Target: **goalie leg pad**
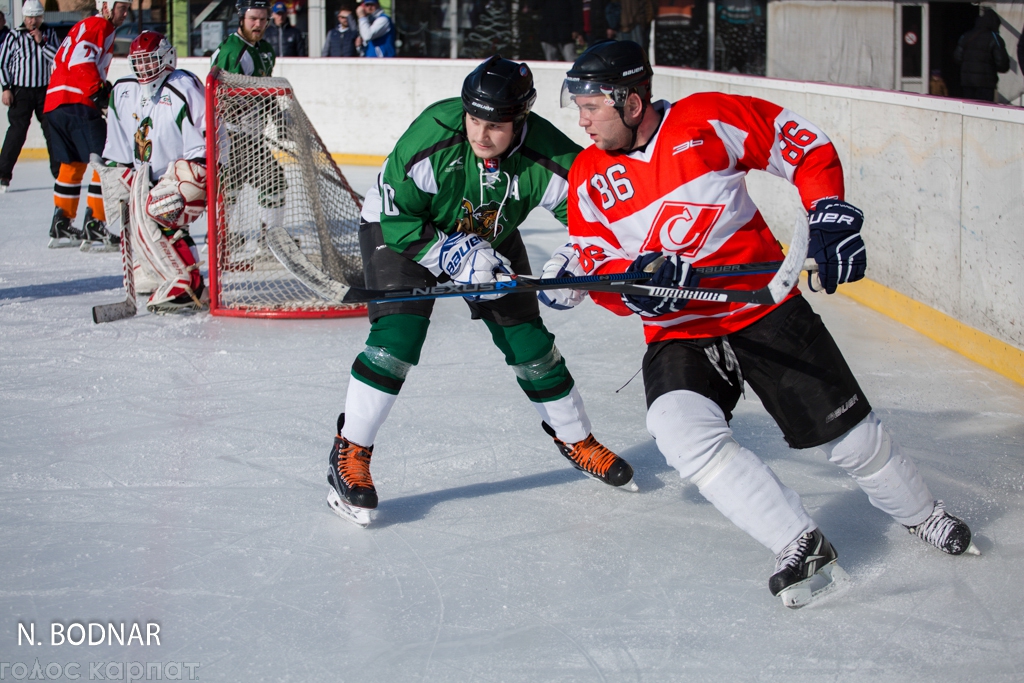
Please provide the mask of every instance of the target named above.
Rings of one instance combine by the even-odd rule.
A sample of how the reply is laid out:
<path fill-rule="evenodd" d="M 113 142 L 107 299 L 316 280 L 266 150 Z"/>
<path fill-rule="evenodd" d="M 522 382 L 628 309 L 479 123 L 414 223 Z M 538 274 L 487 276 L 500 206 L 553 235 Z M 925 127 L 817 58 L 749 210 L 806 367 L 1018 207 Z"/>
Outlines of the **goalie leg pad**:
<path fill-rule="evenodd" d="M 169 236 L 145 210 L 150 194 L 148 186 L 148 163 L 139 170 L 132 187 L 130 219 L 135 252 L 138 256 L 161 282 L 147 304 L 147 308 L 154 310 L 162 305 L 182 299 L 190 300 L 197 306 L 201 305 L 200 298 L 204 290 L 201 276 L 198 269 L 198 259 L 191 239 L 185 231 L 179 230 Z"/>

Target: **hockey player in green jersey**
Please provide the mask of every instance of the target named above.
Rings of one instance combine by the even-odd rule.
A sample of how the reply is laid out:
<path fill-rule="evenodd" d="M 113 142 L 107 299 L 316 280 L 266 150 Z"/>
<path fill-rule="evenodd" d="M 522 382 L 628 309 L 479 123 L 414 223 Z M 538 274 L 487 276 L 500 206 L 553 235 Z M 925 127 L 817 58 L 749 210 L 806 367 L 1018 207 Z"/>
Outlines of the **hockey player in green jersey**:
<path fill-rule="evenodd" d="M 220 183 L 226 198 L 226 209 L 229 214 L 234 211 L 239 193 L 246 183 L 257 189 L 262 223 L 258 236 L 246 245 L 232 245 L 237 252 L 231 257 L 238 262 L 264 257 L 270 253 L 266 246 L 266 228 L 284 225 L 287 185 L 284 170 L 265 141 L 262 132 L 268 116 L 274 116 L 278 106 L 273 96 L 262 98 L 252 97 L 248 107 L 225 114 L 226 131 L 218 131 L 218 135 L 227 134 L 230 159 L 227 168 L 243 171 L 223 174 Z M 271 45 L 262 38 L 269 22 L 269 0 L 238 0 L 236 7 L 239 22 L 237 31 L 224 40 L 212 57 L 212 68 L 255 78 L 271 77 L 275 64 L 275 54 Z"/>
<path fill-rule="evenodd" d="M 529 111 L 537 97 L 529 67 L 494 56 L 466 77 L 461 96 L 431 104 L 400 138 L 367 195 L 361 215 L 360 242 L 367 288 L 429 287 L 450 280 L 460 284 L 490 282 L 513 273 L 531 274 L 528 258 L 519 227 L 533 208 L 544 207 L 565 225 L 567 219 L 568 171 L 580 148 L 547 121 Z M 369 305 L 371 328 L 366 348 L 353 362 L 345 406 L 330 456 L 328 503 L 340 516 L 365 527 L 378 501 L 369 468 L 374 442 L 410 370 L 419 360 L 433 306 L 433 300 Z M 473 319 L 483 319 L 525 394 L 542 418 L 542 426 L 576 468 L 612 486 L 635 491 L 630 465 L 595 440 L 581 397 L 551 334 L 541 321 L 537 298 L 524 294 L 466 296 Z"/>
<path fill-rule="evenodd" d="M 212 65 L 231 73 L 260 77 L 271 76 L 276 58 L 272 46 L 263 37 L 269 21 L 269 0 L 239 0 L 236 6 L 239 19 L 239 25 L 237 31 L 226 38 L 213 54 L 211 59 Z"/>

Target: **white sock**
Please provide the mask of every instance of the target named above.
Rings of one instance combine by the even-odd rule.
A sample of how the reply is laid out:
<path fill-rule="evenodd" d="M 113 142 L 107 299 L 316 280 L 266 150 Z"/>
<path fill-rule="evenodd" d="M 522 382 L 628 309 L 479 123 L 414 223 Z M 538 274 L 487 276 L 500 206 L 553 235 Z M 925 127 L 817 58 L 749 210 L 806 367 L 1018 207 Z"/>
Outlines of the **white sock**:
<path fill-rule="evenodd" d="M 387 418 L 390 411 L 397 398 L 397 395 L 386 393 L 368 385 L 350 376 L 345 405 L 345 422 L 342 430 L 344 438 L 356 444 L 366 447 L 373 446 L 379 430 Z"/>
<path fill-rule="evenodd" d="M 580 394 L 574 386 L 566 397 L 557 400 L 542 403 L 538 402 L 531 402 L 544 422 L 551 426 L 560 440 L 568 444 L 572 444 L 584 440 L 591 432 L 591 424 L 588 417 Z"/>
<path fill-rule="evenodd" d="M 701 494 L 735 525 L 777 555 L 802 534 L 814 530 L 817 526 L 802 506 L 799 495 L 781 483 L 773 471 L 752 452 L 731 441 L 724 445 L 722 451 L 705 469 L 712 471 L 698 473 L 693 479 Z"/>

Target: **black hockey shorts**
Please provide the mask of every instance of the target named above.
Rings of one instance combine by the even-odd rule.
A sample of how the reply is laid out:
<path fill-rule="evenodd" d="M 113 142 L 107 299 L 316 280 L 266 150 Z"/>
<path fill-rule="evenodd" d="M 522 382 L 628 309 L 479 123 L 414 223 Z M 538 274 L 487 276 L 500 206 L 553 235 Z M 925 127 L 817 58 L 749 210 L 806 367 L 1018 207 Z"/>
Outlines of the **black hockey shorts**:
<path fill-rule="evenodd" d="M 99 109 L 82 104 L 64 104 L 45 114 L 50 130 L 51 152 L 55 160 L 65 164 L 78 163 L 88 163 L 92 153 L 101 155 L 104 149 L 106 138 L 106 124 L 102 113 Z"/>
<path fill-rule="evenodd" d="M 426 287 L 438 285 L 438 281 L 429 270 L 385 246 L 380 222 L 369 223 L 361 220 L 359 235 L 366 287 L 372 289 Z M 467 301 L 473 319 L 486 319 L 504 328 L 537 319 L 540 315 L 538 300 L 534 294 L 510 294 L 492 301 Z M 407 314 L 430 318 L 435 300 L 369 303 L 368 312 L 371 323 L 386 315 Z M 526 275 L 531 274 L 527 251 L 520 234 L 516 231 L 494 249 L 510 260 L 514 273 Z"/>
<path fill-rule="evenodd" d="M 759 397 L 766 409 L 780 427 L 791 448 L 811 448 L 840 437 L 867 416 L 871 407 L 835 342 L 821 320 L 802 296 L 795 296 L 760 320 L 725 338 L 734 352 L 744 379 Z M 643 374 L 648 409 L 660 395 L 677 390 L 688 390 L 705 396 L 720 406 L 729 421 L 742 391 L 735 372 L 725 372 L 725 379 L 708 356 L 707 347 L 718 346 L 719 368 L 726 370 L 721 337 L 698 340 L 669 340 L 650 344 L 643 360 Z"/>

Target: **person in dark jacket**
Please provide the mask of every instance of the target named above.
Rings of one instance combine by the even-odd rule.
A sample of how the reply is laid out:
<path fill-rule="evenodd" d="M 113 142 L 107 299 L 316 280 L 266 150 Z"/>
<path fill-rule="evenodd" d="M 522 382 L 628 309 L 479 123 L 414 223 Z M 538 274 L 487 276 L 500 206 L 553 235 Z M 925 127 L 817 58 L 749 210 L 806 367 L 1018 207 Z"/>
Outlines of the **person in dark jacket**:
<path fill-rule="evenodd" d="M 277 2 L 272 7 L 271 21 L 264 34 L 264 40 L 270 43 L 278 57 L 293 57 L 306 55 L 306 49 L 305 42 L 300 31 L 289 23 L 286 13 L 287 9 L 283 2 Z"/>
<path fill-rule="evenodd" d="M 583 24 L 581 0 L 548 0 L 541 5 L 541 18 L 539 34 L 546 61 L 557 61 L 562 60 L 572 62 L 577 58 L 575 48 L 577 40 L 582 40 Z"/>
<path fill-rule="evenodd" d="M 11 29 L 6 24 L 6 19 L 4 13 L 0 10 L 0 48 L 6 40 L 11 34 Z"/>
<path fill-rule="evenodd" d="M 337 14 L 338 24 L 328 32 L 321 53 L 321 57 L 360 57 L 359 51 L 362 41 L 356 23 L 356 19 L 350 9 L 343 7 Z"/>
<path fill-rule="evenodd" d="M 992 9 L 984 8 L 976 21 L 973 29 L 960 38 L 953 55 L 954 61 L 961 65 L 961 89 L 963 98 L 988 102 L 994 102 L 999 73 L 1006 73 L 1009 69 L 1009 57 L 1003 40 L 999 35 L 1000 18 Z"/>

